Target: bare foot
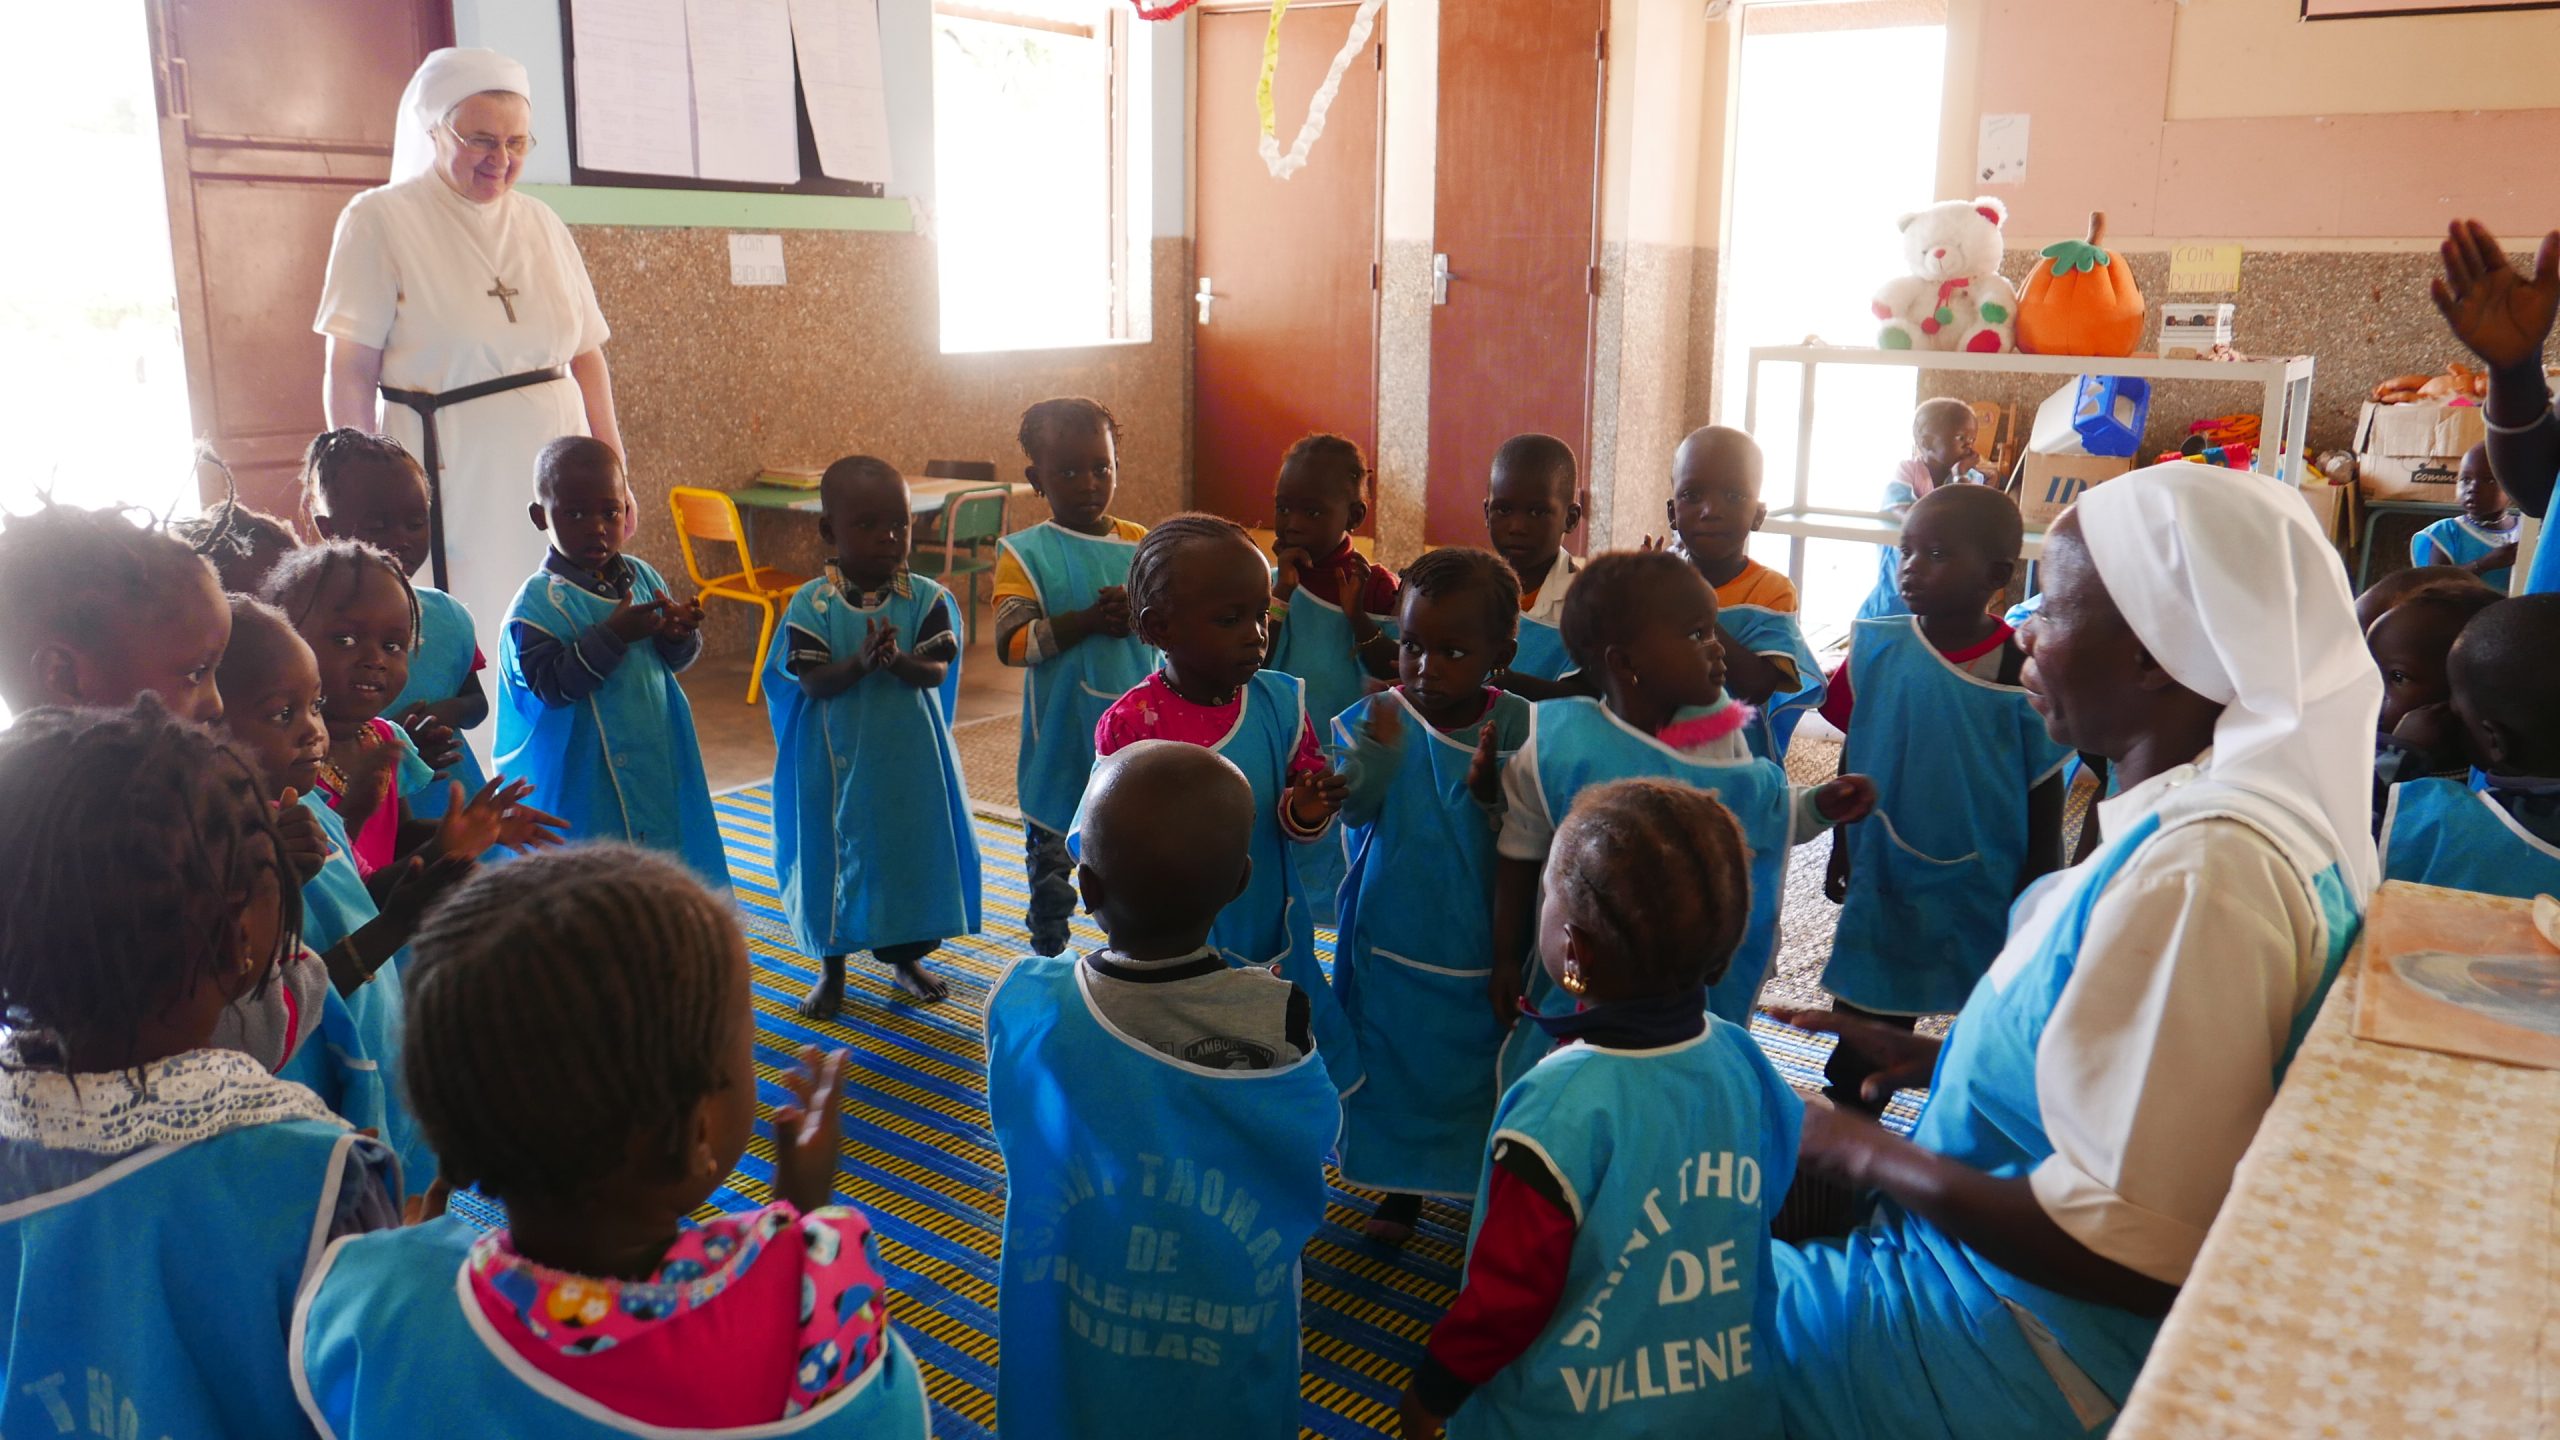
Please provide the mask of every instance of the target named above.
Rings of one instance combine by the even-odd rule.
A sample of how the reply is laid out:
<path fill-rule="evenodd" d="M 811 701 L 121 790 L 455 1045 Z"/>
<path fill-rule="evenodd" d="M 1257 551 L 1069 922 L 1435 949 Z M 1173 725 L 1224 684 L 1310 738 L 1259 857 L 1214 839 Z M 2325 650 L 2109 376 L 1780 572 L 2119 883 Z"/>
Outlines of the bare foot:
<path fill-rule="evenodd" d="M 919 1003 L 930 1004 L 947 999 L 949 993 L 946 985 L 924 969 L 920 960 L 906 960 L 892 963 L 893 977 L 900 990 Z"/>
<path fill-rule="evenodd" d="M 1363 1226 L 1363 1233 L 1370 1238 L 1400 1245 L 1412 1238 L 1421 1208 L 1421 1196 L 1391 1193 L 1381 1201 Z"/>
<path fill-rule="evenodd" d="M 837 1018 L 842 1006 L 844 983 L 841 957 L 831 957 L 825 961 L 822 978 L 812 986 L 798 1007 L 799 1012 L 805 1019 L 830 1020 Z"/>

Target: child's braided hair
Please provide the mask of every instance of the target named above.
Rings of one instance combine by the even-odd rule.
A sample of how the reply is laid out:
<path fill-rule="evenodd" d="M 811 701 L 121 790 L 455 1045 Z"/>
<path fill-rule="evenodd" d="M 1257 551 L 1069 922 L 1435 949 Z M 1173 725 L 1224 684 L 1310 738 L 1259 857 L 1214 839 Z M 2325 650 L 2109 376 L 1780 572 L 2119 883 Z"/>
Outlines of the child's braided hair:
<path fill-rule="evenodd" d="M 1517 576 L 1505 559 L 1487 550 L 1460 545 L 1429 550 L 1405 568 L 1400 579 L 1405 590 L 1435 599 L 1472 592 L 1482 607 L 1489 634 L 1498 642 L 1516 637 L 1519 622 L 1521 589 Z"/>
<path fill-rule="evenodd" d="M 1658 613 L 1658 587 L 1696 573 L 1687 560 L 1669 551 L 1618 551 L 1600 554 L 1575 573 L 1560 613 L 1558 629 L 1574 665 L 1595 678 L 1605 673 L 1605 652 L 1610 646 L 1624 644 Z"/>
<path fill-rule="evenodd" d="M 400 465 L 423 475 L 421 464 L 402 446 L 390 437 L 342 427 L 318 433 L 306 449 L 300 476 L 301 492 L 305 506 L 315 515 L 336 513 L 339 498 L 336 490 L 352 465 Z"/>
<path fill-rule="evenodd" d="M 1227 518 L 1202 512 L 1184 512 L 1153 525 L 1139 543 L 1132 558 L 1126 585 L 1132 617 L 1142 617 L 1149 609 L 1161 607 L 1169 600 L 1173 556 L 1186 545 L 1209 541 L 1240 540 L 1251 546 L 1251 537 L 1242 526 Z"/>
<path fill-rule="evenodd" d="M 42 708 L 23 714 L 0 737 L 0 915 L 0 1013 L 80 1054 L 128 1050 L 144 1022 L 240 964 L 240 918 L 265 876 L 281 906 L 275 956 L 280 961 L 299 943 L 302 892 L 284 868 L 274 811 L 256 767 L 207 729 L 175 719 L 148 693 L 127 710 Z"/>
<path fill-rule="evenodd" d="M 393 556 L 375 546 L 354 540 L 336 540 L 297 549 L 275 568 L 261 597 L 281 610 L 298 630 L 323 597 L 331 592 L 352 593 L 368 569 L 378 569 L 398 584 L 409 611 L 411 642 L 414 648 L 420 630 L 420 608 L 414 584 Z"/>
<path fill-rule="evenodd" d="M 1117 445 L 1121 431 L 1115 416 L 1102 402 L 1081 395 L 1043 399 L 1026 408 L 1020 418 L 1016 439 L 1026 458 L 1038 465 L 1042 454 L 1057 438 L 1097 428 L 1105 431 Z"/>
<path fill-rule="evenodd" d="M 408 1017 L 402 1083 L 448 1180 L 506 1199 L 578 1200 L 622 1169 L 638 1144 L 672 1173 L 681 1170 L 690 1119 L 701 1099 L 745 1078 L 726 1075 L 726 995 L 742 944 L 732 913 L 683 868 L 651 852 L 617 844 L 588 844 L 535 854 L 479 871 L 430 913 L 402 965 Z"/>
<path fill-rule="evenodd" d="M 1737 820 L 1712 794 L 1656 778 L 1607 783 L 1583 792 L 1555 835 L 1546 873 L 1579 926 L 1588 928 L 1627 970 L 1624 982 L 1640 995 L 1673 994 L 1722 979 L 1745 932 L 1750 909 L 1749 850 Z"/>

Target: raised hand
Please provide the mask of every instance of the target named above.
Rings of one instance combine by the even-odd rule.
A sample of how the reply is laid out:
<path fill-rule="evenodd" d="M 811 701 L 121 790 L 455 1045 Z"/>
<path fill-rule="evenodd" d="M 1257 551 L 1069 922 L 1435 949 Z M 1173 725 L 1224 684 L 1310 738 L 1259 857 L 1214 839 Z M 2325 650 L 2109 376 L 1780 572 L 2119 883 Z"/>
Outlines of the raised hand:
<path fill-rule="evenodd" d="M 2431 283 L 2431 296 L 2458 340 L 2495 370 L 2538 364 L 2560 308 L 2560 231 L 2552 231 L 2541 240 L 2531 278 L 2518 274 L 2497 239 L 2477 220 L 2454 221 L 2440 249 L 2446 274 Z"/>
<path fill-rule="evenodd" d="M 1467 773 L 1467 789 L 1478 804 L 1489 809 L 1498 807 L 1503 803 L 1499 757 L 1499 739 L 1492 709 L 1487 710 Z"/>
<path fill-rule="evenodd" d="M 567 822 L 562 818 L 521 803 L 534 789 L 528 781 L 517 780 L 508 783 L 495 797 L 504 809 L 497 844 L 518 852 L 563 845 L 566 840 Z"/>
<path fill-rule="evenodd" d="M 316 816 L 299 801 L 299 793 L 288 786 L 279 801 L 276 817 L 283 865 L 295 876 L 296 886 L 306 884 L 324 869 L 330 853 L 330 846 Z"/>
<path fill-rule="evenodd" d="M 805 1047 L 785 1084 L 791 1097 L 776 1108 L 773 1119 L 775 1154 L 773 1190 L 803 1214 L 826 1205 L 832 1200 L 841 1128 L 838 1103 L 848 1051 L 841 1049 L 823 1053 L 815 1047 Z"/>
<path fill-rule="evenodd" d="M 699 632 L 705 612 L 698 596 L 682 601 L 670 599 L 661 602 L 665 607 L 665 621 L 658 633 L 660 638 L 679 642 Z"/>
<path fill-rule="evenodd" d="M 1338 770 L 1328 769 L 1301 773 L 1291 778 L 1287 794 L 1287 804 L 1290 816 L 1301 831 L 1313 831 L 1325 824 L 1340 810 L 1348 789 L 1348 780 Z"/>
<path fill-rule="evenodd" d="M 475 859 L 498 843 L 505 828 L 507 803 L 498 798 L 505 780 L 491 779 L 467 798 L 461 781 L 447 781 L 447 807 L 427 848 L 440 857 Z"/>
<path fill-rule="evenodd" d="M 896 624 L 875 618 L 866 622 L 866 633 L 863 648 L 865 668 L 869 670 L 885 671 L 895 666 L 903 654 L 899 641 L 899 629 Z"/>
<path fill-rule="evenodd" d="M 459 734 L 452 726 L 434 715 L 425 701 L 406 708 L 395 721 L 410 737 L 422 760 L 433 770 L 444 771 L 460 760 L 463 744 Z"/>
<path fill-rule="evenodd" d="M 1664 537 L 1649 534 L 1641 538 L 1638 549 L 1640 553 L 1657 553 L 1668 549 L 1668 540 Z"/>

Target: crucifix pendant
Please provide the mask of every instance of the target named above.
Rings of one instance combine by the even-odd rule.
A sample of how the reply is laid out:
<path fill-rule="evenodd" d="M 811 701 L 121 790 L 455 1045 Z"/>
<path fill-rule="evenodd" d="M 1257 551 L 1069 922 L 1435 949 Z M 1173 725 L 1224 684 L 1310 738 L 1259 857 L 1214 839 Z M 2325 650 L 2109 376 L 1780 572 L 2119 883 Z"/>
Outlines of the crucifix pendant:
<path fill-rule="evenodd" d="M 493 298 L 498 298 L 505 309 L 508 323 L 516 323 L 517 317 L 512 304 L 512 299 L 523 292 L 507 286 L 502 278 L 492 276 L 495 283 L 492 289 L 484 293 Z"/>

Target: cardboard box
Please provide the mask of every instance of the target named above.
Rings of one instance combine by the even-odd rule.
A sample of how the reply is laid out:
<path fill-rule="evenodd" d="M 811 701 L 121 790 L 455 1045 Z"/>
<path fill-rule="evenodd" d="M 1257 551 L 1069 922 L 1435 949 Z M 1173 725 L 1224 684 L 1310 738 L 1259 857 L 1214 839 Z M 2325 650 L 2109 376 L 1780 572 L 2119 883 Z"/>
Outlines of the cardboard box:
<path fill-rule="evenodd" d="M 2205 359 L 2216 346 L 2230 346 L 2235 306 L 2229 303 L 2181 303 L 2162 303 L 2160 310 L 2157 351 L 2162 359 Z"/>
<path fill-rule="evenodd" d="M 2054 454 L 2030 451 L 2023 458 L 2023 474 L 2019 496 L 2021 515 L 2028 529 L 2045 530 L 2085 490 L 2129 471 L 2135 463 L 2131 457 L 2109 457 L 2080 454 Z"/>
<path fill-rule="evenodd" d="M 2367 499 L 2410 499 L 2454 504 L 2454 484 L 2462 455 L 2485 438 L 2484 411 L 2478 406 L 2427 402 L 2396 404 L 2364 403 L 2352 447 L 2358 457 L 2360 485 Z"/>

